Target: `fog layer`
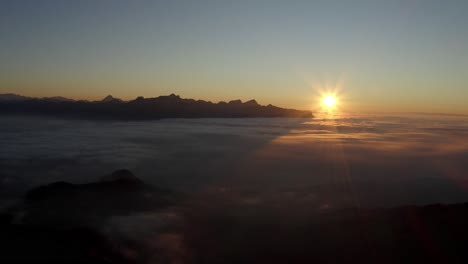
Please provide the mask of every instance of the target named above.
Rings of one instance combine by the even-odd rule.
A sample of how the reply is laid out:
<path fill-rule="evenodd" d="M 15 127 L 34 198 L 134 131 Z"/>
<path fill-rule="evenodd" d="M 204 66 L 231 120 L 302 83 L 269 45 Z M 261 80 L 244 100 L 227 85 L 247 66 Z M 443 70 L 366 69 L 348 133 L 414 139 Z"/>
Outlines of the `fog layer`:
<path fill-rule="evenodd" d="M 242 203 L 300 206 L 309 205 L 319 209 L 345 205 L 362 206 L 393 206 L 403 204 L 417 204 L 463 202 L 468 200 L 468 117 L 454 116 L 329 115 L 325 114 L 313 119 L 263 118 L 241 119 L 176 119 L 142 122 L 101 122 L 21 117 L 0 117 L 0 189 L 5 199 L 14 197 L 30 187 L 55 181 L 82 183 L 96 180 L 100 176 L 119 168 L 130 169 L 143 180 L 154 185 L 201 195 L 214 195 Z"/>

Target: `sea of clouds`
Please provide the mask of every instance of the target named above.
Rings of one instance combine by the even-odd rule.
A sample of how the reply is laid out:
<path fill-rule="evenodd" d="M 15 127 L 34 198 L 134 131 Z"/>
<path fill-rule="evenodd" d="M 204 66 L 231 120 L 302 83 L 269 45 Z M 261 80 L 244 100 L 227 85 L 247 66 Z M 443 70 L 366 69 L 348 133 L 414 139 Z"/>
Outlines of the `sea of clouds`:
<path fill-rule="evenodd" d="M 217 195 L 244 203 L 276 205 L 293 204 L 301 207 L 305 204 L 320 208 L 346 205 L 365 206 L 392 206 L 402 204 L 446 203 L 468 201 L 468 117 L 441 115 L 404 115 L 322 114 L 313 119 L 264 118 L 240 119 L 172 119 L 138 122 L 117 122 L 72 120 L 32 117 L 0 116 L 0 187 L 4 196 L 14 196 L 31 187 L 56 181 L 79 183 L 94 181 L 117 169 L 126 168 L 148 183 L 185 192 Z"/>

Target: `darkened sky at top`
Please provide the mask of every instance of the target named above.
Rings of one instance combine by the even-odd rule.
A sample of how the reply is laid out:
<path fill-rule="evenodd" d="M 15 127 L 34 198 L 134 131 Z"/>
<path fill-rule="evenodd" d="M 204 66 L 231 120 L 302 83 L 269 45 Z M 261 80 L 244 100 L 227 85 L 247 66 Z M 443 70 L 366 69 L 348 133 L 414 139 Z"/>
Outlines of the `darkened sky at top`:
<path fill-rule="evenodd" d="M 60 95 L 78 98 L 98 98 L 110 94 L 120 97 L 155 96 L 174 92 L 186 97 L 220 100 L 257 98 L 260 102 L 302 108 L 313 108 L 318 90 L 334 90 L 338 86 L 342 100 L 349 109 L 467 112 L 466 99 L 468 95 L 468 1 L 124 1 L 29 1 L 0 1 L 0 91 L 36 96 Z"/>

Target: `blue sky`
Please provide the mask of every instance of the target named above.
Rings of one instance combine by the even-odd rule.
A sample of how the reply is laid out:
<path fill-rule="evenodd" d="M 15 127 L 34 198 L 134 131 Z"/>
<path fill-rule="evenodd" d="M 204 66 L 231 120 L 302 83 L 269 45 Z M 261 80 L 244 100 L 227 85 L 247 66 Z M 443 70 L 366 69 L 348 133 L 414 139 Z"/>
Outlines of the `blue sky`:
<path fill-rule="evenodd" d="M 61 95 L 75 98 L 101 98 L 108 94 L 128 99 L 141 95 L 148 97 L 174 93 L 187 97 L 217 101 L 240 98 L 245 100 L 255 98 L 262 103 L 271 103 L 283 106 L 314 109 L 321 91 L 338 90 L 343 109 L 354 110 L 452 112 L 468 113 L 468 107 L 465 101 L 468 96 L 468 27 L 468 1 L 104 1 L 18 1 L 0 1 L 0 92 L 10 92 L 35 96 Z"/>

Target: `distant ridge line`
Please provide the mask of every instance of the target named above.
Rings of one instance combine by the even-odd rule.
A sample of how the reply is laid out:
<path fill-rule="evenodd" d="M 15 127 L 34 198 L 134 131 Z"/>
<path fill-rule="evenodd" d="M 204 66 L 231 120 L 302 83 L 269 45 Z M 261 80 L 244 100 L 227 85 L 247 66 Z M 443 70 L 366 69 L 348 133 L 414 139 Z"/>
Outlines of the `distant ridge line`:
<path fill-rule="evenodd" d="M 232 100 L 228 102 L 222 102 L 214 103 L 209 101 L 189 99 L 182 98 L 178 95 L 173 94 L 151 98 L 138 97 L 133 100 L 125 101 L 109 95 L 102 100 L 94 101 L 75 100 L 66 98 L 60 96 L 39 98 L 29 97 L 13 94 L 0 94 L 0 115 L 14 114 L 31 115 L 38 115 L 71 118 L 88 119 L 131 120 L 146 120 L 168 118 L 240 118 L 263 117 L 283 117 L 306 118 L 314 117 L 311 111 L 300 110 L 283 108 L 271 105 L 259 105 L 256 100 L 251 100 L 244 102 L 240 100 Z"/>

